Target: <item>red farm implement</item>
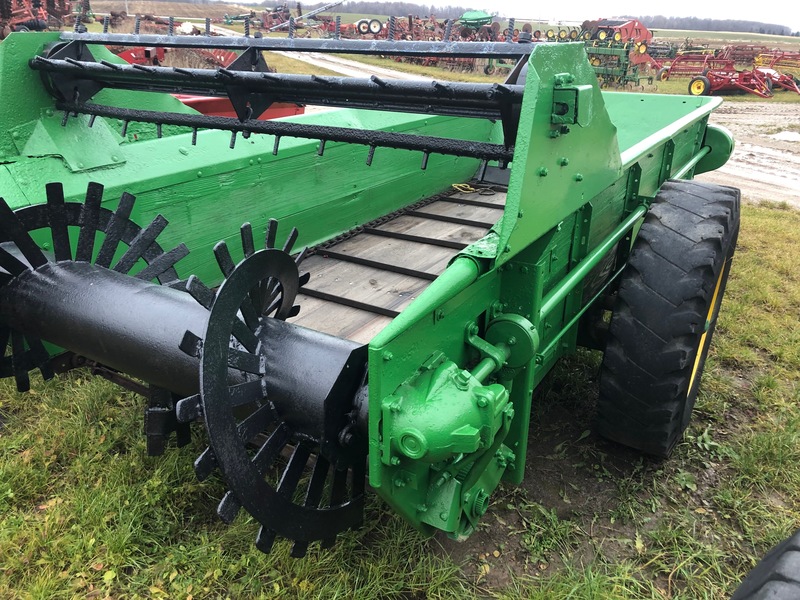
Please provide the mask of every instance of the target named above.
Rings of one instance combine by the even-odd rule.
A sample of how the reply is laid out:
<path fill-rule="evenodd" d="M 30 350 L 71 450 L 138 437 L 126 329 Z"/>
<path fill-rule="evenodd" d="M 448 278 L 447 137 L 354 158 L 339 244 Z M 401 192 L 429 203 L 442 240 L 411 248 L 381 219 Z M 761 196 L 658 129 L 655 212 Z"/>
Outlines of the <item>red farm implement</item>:
<path fill-rule="evenodd" d="M 588 33 L 588 39 L 594 39 L 602 41 L 629 42 L 649 44 L 653 36 L 652 32 L 638 20 L 632 19 L 600 19 L 595 21 L 590 21 L 584 22 L 582 27 L 584 32 Z"/>
<path fill-rule="evenodd" d="M 652 32 L 640 22 L 634 19 L 624 20 L 620 19 L 616 20 L 601 19 L 594 21 L 584 21 L 579 35 L 580 39 L 587 40 L 587 52 L 589 45 L 597 47 L 604 43 L 609 49 L 613 46 L 623 47 L 628 50 L 630 64 L 639 67 L 646 65 L 656 68 L 661 68 L 661 64 L 656 61 L 647 53 L 653 38 Z M 597 67 L 596 61 L 592 61 L 593 66 Z"/>
<path fill-rule="evenodd" d="M 665 81 L 672 77 L 694 77 L 702 75 L 708 71 L 713 70 L 721 70 L 726 71 L 733 70 L 733 62 L 728 60 L 720 60 L 710 53 L 702 54 L 680 54 L 673 59 L 669 66 L 662 67 L 657 74 L 657 79 Z"/>
<path fill-rule="evenodd" d="M 71 13 L 71 4 L 66 0 L 8 0 L 0 0 L 0 39 L 4 39 L 10 33 L 16 31 L 43 31 L 49 28 L 52 24 L 56 27 L 60 25 L 64 16 Z"/>
<path fill-rule="evenodd" d="M 786 52 L 777 50 L 771 52 L 760 54 L 754 58 L 754 65 L 757 67 L 762 67 L 774 69 L 784 73 L 790 73 L 796 78 L 800 78 L 800 52 Z"/>
<path fill-rule="evenodd" d="M 741 45 L 729 45 L 722 48 L 717 54 L 717 58 L 725 60 L 732 60 L 735 64 L 744 65 L 753 65 L 755 59 L 758 55 L 771 52 L 766 46 L 749 44 L 743 44 Z"/>
<path fill-rule="evenodd" d="M 768 68 L 760 68 L 738 71 L 733 68 L 730 62 L 731 68 L 724 70 L 709 70 L 705 74 L 692 78 L 688 86 L 689 94 L 699 96 L 740 92 L 750 93 L 763 98 L 772 98 L 774 88 L 800 93 L 800 88 L 793 77 Z"/>
<path fill-rule="evenodd" d="M 774 69 L 766 67 L 759 67 L 754 70 L 765 75 L 765 79 L 774 91 L 781 90 L 791 91 L 800 94 L 800 78 L 794 76 L 787 73 L 782 73 Z"/>

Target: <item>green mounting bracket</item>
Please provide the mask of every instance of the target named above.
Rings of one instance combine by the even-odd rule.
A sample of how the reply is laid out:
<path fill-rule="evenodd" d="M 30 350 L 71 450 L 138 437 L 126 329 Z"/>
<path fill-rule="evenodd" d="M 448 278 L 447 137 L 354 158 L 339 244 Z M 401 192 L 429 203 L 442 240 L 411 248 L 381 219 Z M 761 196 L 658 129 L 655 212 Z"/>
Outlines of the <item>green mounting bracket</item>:
<path fill-rule="evenodd" d="M 576 124 L 583 127 L 588 125 L 592 119 L 592 104 L 593 86 L 588 84 L 580 85 L 573 85 L 575 78 L 571 73 L 560 73 L 555 76 L 555 86 L 553 90 L 553 105 L 551 123 L 558 125 L 567 125 Z"/>

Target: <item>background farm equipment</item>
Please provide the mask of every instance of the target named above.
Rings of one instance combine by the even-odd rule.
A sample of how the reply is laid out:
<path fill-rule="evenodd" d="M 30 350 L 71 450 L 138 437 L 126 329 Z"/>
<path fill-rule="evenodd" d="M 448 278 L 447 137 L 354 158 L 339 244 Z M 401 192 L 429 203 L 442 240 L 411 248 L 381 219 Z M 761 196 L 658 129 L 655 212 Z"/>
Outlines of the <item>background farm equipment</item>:
<path fill-rule="evenodd" d="M 653 58 L 657 60 L 662 61 L 669 59 L 674 59 L 677 54 L 679 46 L 671 42 L 658 40 L 650 40 L 647 50 L 648 54 Z"/>
<path fill-rule="evenodd" d="M 694 77 L 699 76 L 708 71 L 713 69 L 724 70 L 729 70 L 733 67 L 731 61 L 718 59 L 713 53 L 703 53 L 699 54 L 691 53 L 686 54 L 679 54 L 673 59 L 669 65 L 659 69 L 656 76 L 658 80 L 665 81 L 674 77 Z"/>
<path fill-rule="evenodd" d="M 180 49 L 168 53 L 164 46 L 109 46 L 109 49 L 130 64 L 159 66 L 164 64 L 174 67 L 186 67 L 215 66 L 226 67 L 236 60 L 239 54 L 233 51 L 222 48 L 202 48 Z M 113 28 L 120 32 L 132 32 L 137 35 L 149 35 L 156 34 L 189 36 L 204 33 L 189 21 L 177 24 L 174 19 L 159 17 L 152 15 L 136 15 L 132 21 L 124 13 L 116 18 L 110 15 L 103 17 L 103 32 L 108 33 Z M 211 26 L 211 18 L 206 18 L 204 35 L 210 36 L 215 35 Z"/>
<path fill-rule="evenodd" d="M 306 22 L 320 14 L 342 4 L 345 0 L 337 0 L 310 11 L 303 15 L 301 5 L 297 2 L 296 17 L 292 17 L 286 4 L 269 14 L 265 12 L 264 17 L 263 26 L 270 31 L 278 31 L 282 29 L 288 29 L 291 21 L 294 20 L 295 27 L 302 27 L 306 24 L 300 20 L 301 16 Z"/>
<path fill-rule="evenodd" d="M 223 17 L 223 24 L 230 25 L 238 21 L 252 20 L 255 19 L 256 15 L 255 11 L 249 11 L 248 13 L 244 13 L 236 15 L 230 15 L 226 13 Z"/>
<path fill-rule="evenodd" d="M 634 82 L 639 86 L 639 69 L 651 67 L 661 68 L 662 64 L 654 59 L 648 52 L 653 35 L 643 24 L 636 20 L 614 20 L 603 19 L 583 22 L 579 38 L 585 40 L 587 51 L 590 55 L 590 61 L 596 69 L 601 69 L 598 75 L 609 81 L 620 83 Z M 626 57 L 620 58 L 624 53 Z"/>
<path fill-rule="evenodd" d="M 494 16 L 488 13 L 481 11 L 469 11 L 462 14 L 462 16 L 457 20 L 460 25 L 474 31 L 481 29 L 482 27 L 491 25 L 494 19 Z"/>
<path fill-rule="evenodd" d="M 800 93 L 797 81 L 793 77 L 768 68 L 757 68 L 750 70 L 736 70 L 732 62 L 729 62 L 726 69 L 716 69 L 707 71 L 704 75 L 693 77 L 689 84 L 688 90 L 691 95 L 700 96 L 736 92 L 744 92 L 753 94 L 762 98 L 772 98 L 774 88 Z"/>
<path fill-rule="evenodd" d="M 651 31 L 643 24 L 637 20 L 633 19 L 619 19 L 615 20 L 609 19 L 601 19 L 593 21 L 585 21 L 582 25 L 582 38 L 591 40 L 620 42 L 631 42 L 637 45 L 648 45 L 652 39 L 653 35 Z"/>
<path fill-rule="evenodd" d="M 12 32 L 43 31 L 51 27 L 58 28 L 63 22 L 65 15 L 71 14 L 72 6 L 68 0 L 48 0 L 44 2 L 40 0 L 1 0 L 0 5 L 0 40 Z"/>
<path fill-rule="evenodd" d="M 614 43 L 599 43 L 594 40 L 585 42 L 587 55 L 602 87 L 622 87 L 627 85 L 640 86 L 645 79 L 649 84 L 653 84 L 653 76 L 649 75 L 645 76 L 640 75 L 639 66 L 631 57 L 639 54 L 637 48 L 646 48 L 643 46 L 635 47 L 633 55 L 629 43 L 620 44 Z"/>
<path fill-rule="evenodd" d="M 752 66 L 757 56 L 764 53 L 769 52 L 768 48 L 762 45 L 746 44 L 737 44 L 725 46 L 715 53 L 717 59 L 733 61 L 737 65 L 743 65 Z"/>
<path fill-rule="evenodd" d="M 729 63 L 727 69 L 708 69 L 704 75 L 693 77 L 688 86 L 689 94 L 697 96 L 702 96 L 737 91 L 747 92 L 763 98 L 768 98 L 772 96 L 771 83 L 768 83 L 766 75 L 757 70 L 746 70 L 738 71 L 733 67 L 733 63 Z"/>
<path fill-rule="evenodd" d="M 800 78 L 794 76 L 787 73 L 782 73 L 774 69 L 765 67 L 759 67 L 754 70 L 762 74 L 772 91 L 784 90 L 788 91 L 792 91 L 800 94 Z"/>
<path fill-rule="evenodd" d="M 597 429 L 608 438 L 653 455 L 668 456 L 688 423 L 725 288 L 738 233 L 738 190 L 688 181 L 693 175 L 724 165 L 734 144 L 725 131 L 706 124 L 719 99 L 699 98 L 691 106 L 679 97 L 602 93 L 582 45 L 319 40 L 280 38 L 55 33 L 12 35 L 0 45 L 0 153 L 4 164 L 0 174 L 0 329 L 9 342 L 1 372 L 26 391 L 32 370 L 49 379 L 58 371 L 86 365 L 146 397 L 148 450 L 160 455 L 173 437 L 185 444 L 192 423 L 203 424 L 209 444 L 193 465 L 201 480 L 219 472 L 228 487 L 216 511 L 228 523 L 244 509 L 260 526 L 255 545 L 268 553 L 279 536 L 293 541 L 293 556 L 303 556 L 311 543 L 333 544 L 338 533 L 361 524 L 366 484 L 416 529 L 462 538 L 475 530 L 499 482 L 520 483 L 525 470 L 533 395 L 558 360 L 581 345 L 604 349 Z M 269 73 L 261 53 L 282 50 L 520 61 L 503 84 L 398 81 Z M 122 65 L 105 45 L 238 50 L 238 62 L 218 70 Z M 236 118 L 198 114 L 171 96 L 186 93 L 228 98 Z M 255 118 L 274 101 L 345 108 L 268 121 Z M 452 188 L 463 181 L 493 188 L 494 195 L 477 200 Z"/>
<path fill-rule="evenodd" d="M 757 55 L 753 62 L 756 67 L 764 67 L 777 70 L 783 73 L 793 75 L 796 80 L 800 80 L 800 52 L 788 52 L 779 50 L 775 50 L 770 52 Z"/>

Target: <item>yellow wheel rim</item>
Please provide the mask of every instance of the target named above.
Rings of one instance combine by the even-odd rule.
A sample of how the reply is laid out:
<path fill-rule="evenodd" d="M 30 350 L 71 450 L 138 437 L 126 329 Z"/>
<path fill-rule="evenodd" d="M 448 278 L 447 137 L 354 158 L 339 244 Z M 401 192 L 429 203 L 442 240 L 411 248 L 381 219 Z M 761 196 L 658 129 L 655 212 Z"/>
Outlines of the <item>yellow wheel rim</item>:
<path fill-rule="evenodd" d="M 701 81 L 702 80 L 698 80 L 691 83 L 690 90 L 692 94 L 697 96 L 701 95 L 705 92 L 706 88 L 705 82 Z"/>
<path fill-rule="evenodd" d="M 708 334 L 710 329 L 713 316 L 718 303 L 719 294 L 721 289 L 725 274 L 729 264 L 725 263 L 722 268 L 716 284 L 705 323 L 705 328 L 699 343 L 686 395 L 691 394 L 696 379 L 698 375 L 703 356 L 707 345 L 710 339 Z"/>

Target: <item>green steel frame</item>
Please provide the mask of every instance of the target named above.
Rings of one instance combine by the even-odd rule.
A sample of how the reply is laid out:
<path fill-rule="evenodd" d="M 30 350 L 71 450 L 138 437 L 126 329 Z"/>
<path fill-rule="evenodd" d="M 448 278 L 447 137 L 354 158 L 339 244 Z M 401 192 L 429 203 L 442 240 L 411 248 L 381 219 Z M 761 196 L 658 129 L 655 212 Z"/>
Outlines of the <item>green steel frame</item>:
<path fill-rule="evenodd" d="M 454 258 L 447 269 L 369 344 L 369 483 L 386 502 L 422 531 L 443 530 L 456 537 L 468 535 L 487 508 L 489 496 L 501 480 L 518 483 L 523 477 L 533 392 L 558 359 L 576 348 L 579 318 L 615 283 L 644 214 L 664 181 L 718 168 L 729 157 L 734 143 L 727 131 L 707 125 L 709 115 L 721 102 L 716 98 L 601 92 L 582 43 L 537 45 L 525 67 L 511 74 L 525 89 L 504 214 L 487 235 Z M 161 242 L 167 246 L 183 242 L 193 251 L 180 266 L 181 275 L 193 273 L 212 283 L 218 275 L 209 248 L 220 239 L 235 235 L 241 222 L 265 223 L 268 216 L 300 231 L 300 244 L 315 245 L 474 177 L 478 160 L 432 155 L 426 170 L 420 170 L 418 153 L 380 149 L 367 167 L 365 146 L 330 143 L 321 157 L 313 140 L 285 139 L 277 156 L 269 136 L 252 136 L 228 150 L 230 133 L 201 130 L 193 147 L 190 133 L 174 127 L 157 138 L 154 126 L 131 126 L 122 136 L 120 124 L 99 118 L 90 129 L 85 115 L 64 120 L 27 61 L 58 40 L 57 34 L 12 34 L 0 46 L 0 192 L 15 208 L 44 201 L 44 183 L 62 181 L 67 200 L 80 200 L 90 180 L 105 184 L 109 208 L 125 190 L 138 196 L 134 220 L 145 224 L 161 212 L 171 223 Z M 290 118 L 305 123 L 411 133 L 501 143 L 501 124 L 470 119 L 343 109 Z M 107 90 L 98 98 L 106 104 L 175 112 L 190 111 L 169 95 Z"/>

